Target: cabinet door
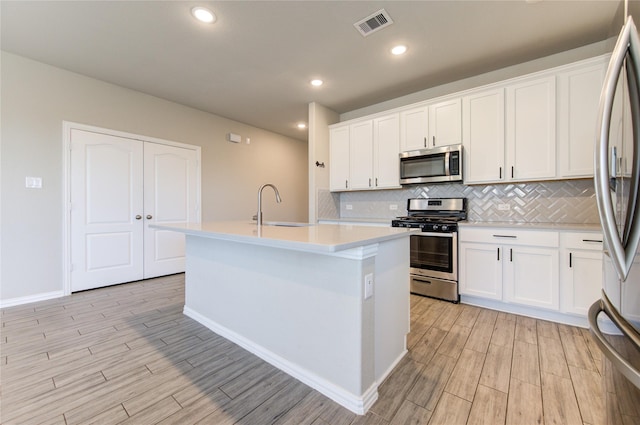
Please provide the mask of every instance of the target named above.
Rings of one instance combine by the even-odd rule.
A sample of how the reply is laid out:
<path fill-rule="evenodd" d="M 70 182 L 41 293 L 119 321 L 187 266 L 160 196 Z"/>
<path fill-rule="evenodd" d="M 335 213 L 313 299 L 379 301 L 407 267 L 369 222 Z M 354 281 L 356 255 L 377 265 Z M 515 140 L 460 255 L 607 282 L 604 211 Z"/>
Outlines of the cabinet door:
<path fill-rule="evenodd" d="M 559 274 L 558 249 L 514 246 L 507 246 L 504 252 L 504 273 L 505 299 L 509 302 L 531 306 L 559 310 Z"/>
<path fill-rule="evenodd" d="M 428 124 L 429 132 L 429 137 L 427 141 L 427 147 L 435 147 L 459 144 L 462 143 L 462 116 L 461 99 L 457 98 L 433 104 L 429 106 L 429 120 Z"/>
<path fill-rule="evenodd" d="M 198 186 L 197 155 L 195 150 L 152 143 L 145 143 L 144 152 L 144 279 L 183 272 L 185 268 L 185 235 L 180 233 L 150 228 L 149 224 L 180 223 L 185 224 L 199 222 L 197 200 Z"/>
<path fill-rule="evenodd" d="M 498 300 L 502 300 L 502 246 L 491 244 L 465 243 L 459 243 L 459 290 L 460 294 L 492 299 Z"/>
<path fill-rule="evenodd" d="M 349 126 L 345 126 L 330 128 L 330 191 L 343 191 L 348 189 L 349 187 Z"/>
<path fill-rule="evenodd" d="M 562 284 L 562 312 L 578 314 L 586 317 L 589 307 L 600 297 L 602 285 L 602 269 L 603 255 L 601 251 L 591 251 L 571 249 L 563 249 L 562 252 L 561 280 Z"/>
<path fill-rule="evenodd" d="M 600 94 L 606 68 L 606 63 L 601 63 L 581 69 L 564 72 L 558 75 L 558 145 L 559 177 L 593 177 L 593 164 L 594 142 L 596 138 L 596 124 Z"/>
<path fill-rule="evenodd" d="M 423 149 L 427 147 L 428 127 L 428 122 L 429 116 L 427 107 L 425 106 L 404 111 L 400 113 L 401 121 L 401 151 L 406 151 L 418 149 Z"/>
<path fill-rule="evenodd" d="M 529 80 L 508 86 L 506 90 L 506 118 L 507 180 L 536 180 L 554 178 L 556 174 L 556 138 L 555 75 L 544 78 Z"/>
<path fill-rule="evenodd" d="M 504 181 L 504 90 L 501 88 L 482 92 L 463 97 L 463 137 L 464 177 L 465 183 L 483 183 Z"/>
<path fill-rule="evenodd" d="M 350 189 L 370 189 L 373 185 L 373 122 L 371 120 L 350 125 L 349 175 L 350 185 Z"/>
<path fill-rule="evenodd" d="M 377 188 L 396 188 L 400 187 L 399 180 L 399 162 L 400 140 L 399 114 L 392 115 L 378 118 L 374 120 L 374 186 Z"/>

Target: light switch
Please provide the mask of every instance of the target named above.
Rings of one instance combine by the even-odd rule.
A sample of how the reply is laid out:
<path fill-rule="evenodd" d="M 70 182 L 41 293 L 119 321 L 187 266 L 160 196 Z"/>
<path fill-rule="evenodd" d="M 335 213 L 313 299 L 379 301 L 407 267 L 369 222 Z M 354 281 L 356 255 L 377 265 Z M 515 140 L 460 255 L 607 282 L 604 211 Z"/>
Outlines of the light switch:
<path fill-rule="evenodd" d="M 373 296 L 373 274 L 371 273 L 366 275 L 365 274 L 364 281 L 365 285 L 364 290 L 364 299 L 367 299 Z"/>
<path fill-rule="evenodd" d="M 38 177 L 26 177 L 25 182 L 25 183 L 26 188 L 33 188 L 38 189 L 42 188 L 42 178 Z"/>

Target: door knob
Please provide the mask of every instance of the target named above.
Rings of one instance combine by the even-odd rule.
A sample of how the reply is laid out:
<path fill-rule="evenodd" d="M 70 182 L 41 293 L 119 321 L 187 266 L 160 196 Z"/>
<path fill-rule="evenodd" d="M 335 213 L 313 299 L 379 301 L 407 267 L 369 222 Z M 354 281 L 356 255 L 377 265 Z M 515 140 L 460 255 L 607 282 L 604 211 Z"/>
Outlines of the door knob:
<path fill-rule="evenodd" d="M 148 219 L 152 219 L 152 215 L 147 215 L 146 218 Z"/>
<path fill-rule="evenodd" d="M 137 220 L 139 220 L 143 217 L 140 215 L 136 215 L 135 218 Z"/>

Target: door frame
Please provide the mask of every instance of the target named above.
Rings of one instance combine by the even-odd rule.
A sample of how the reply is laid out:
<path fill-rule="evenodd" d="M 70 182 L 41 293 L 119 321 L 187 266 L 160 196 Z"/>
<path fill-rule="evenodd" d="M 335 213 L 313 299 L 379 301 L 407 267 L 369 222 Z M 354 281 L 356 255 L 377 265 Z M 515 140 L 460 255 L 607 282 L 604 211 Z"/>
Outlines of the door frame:
<path fill-rule="evenodd" d="M 193 145 L 131 133 L 84 124 L 68 121 L 62 121 L 63 138 L 63 231 L 63 262 L 62 266 L 63 274 L 63 295 L 71 295 L 71 289 L 71 171 L 71 134 L 72 130 L 80 130 L 136 140 L 188 149 L 196 151 L 196 208 L 197 220 L 201 222 L 201 147 Z"/>

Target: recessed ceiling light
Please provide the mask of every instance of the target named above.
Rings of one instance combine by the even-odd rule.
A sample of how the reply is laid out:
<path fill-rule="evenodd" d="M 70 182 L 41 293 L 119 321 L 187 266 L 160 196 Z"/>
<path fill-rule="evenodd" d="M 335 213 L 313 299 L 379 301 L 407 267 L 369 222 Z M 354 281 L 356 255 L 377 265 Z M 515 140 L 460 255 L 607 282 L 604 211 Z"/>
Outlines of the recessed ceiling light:
<path fill-rule="evenodd" d="M 212 23 L 216 21 L 216 17 L 214 13 L 207 9 L 203 7 L 195 7 L 191 9 L 192 15 L 198 20 L 205 23 Z"/>
<path fill-rule="evenodd" d="M 315 79 L 310 81 L 310 84 L 317 87 L 322 85 L 323 83 L 323 81 L 319 79 Z"/>
<path fill-rule="evenodd" d="M 391 49 L 391 53 L 395 55 L 399 55 L 403 54 L 407 51 L 407 47 L 403 45 L 400 45 L 396 46 Z"/>
<path fill-rule="evenodd" d="M 298 123 L 297 126 L 297 128 L 303 130 L 301 129 L 306 129 L 307 125 L 304 123 Z"/>

